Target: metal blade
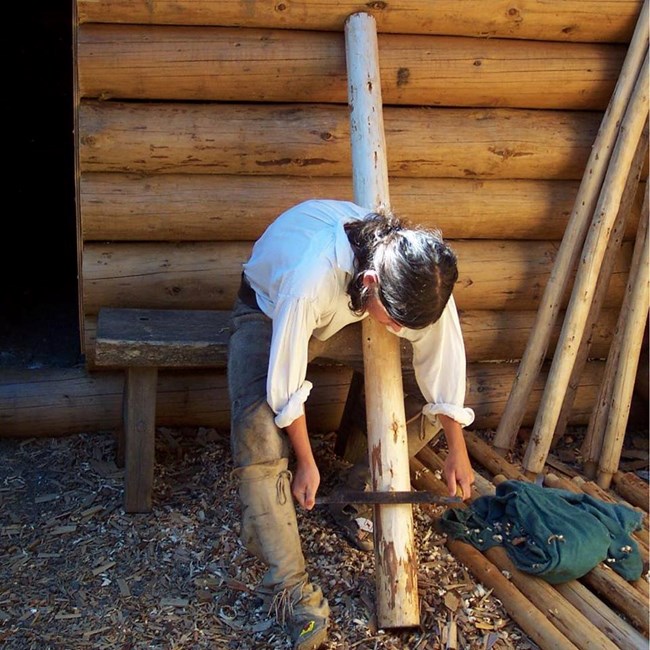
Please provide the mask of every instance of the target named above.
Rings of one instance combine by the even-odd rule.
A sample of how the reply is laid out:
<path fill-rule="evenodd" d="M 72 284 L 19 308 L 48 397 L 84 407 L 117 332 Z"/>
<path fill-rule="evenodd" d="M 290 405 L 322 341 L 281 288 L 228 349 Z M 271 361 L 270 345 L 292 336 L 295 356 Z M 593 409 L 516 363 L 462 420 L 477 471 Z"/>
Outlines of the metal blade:
<path fill-rule="evenodd" d="M 372 491 L 350 490 L 338 490 L 330 494 L 316 497 L 316 505 L 341 504 L 352 503 L 369 504 L 411 504 L 424 503 L 440 505 L 449 505 L 462 503 L 462 497 L 441 496 L 431 491 Z"/>

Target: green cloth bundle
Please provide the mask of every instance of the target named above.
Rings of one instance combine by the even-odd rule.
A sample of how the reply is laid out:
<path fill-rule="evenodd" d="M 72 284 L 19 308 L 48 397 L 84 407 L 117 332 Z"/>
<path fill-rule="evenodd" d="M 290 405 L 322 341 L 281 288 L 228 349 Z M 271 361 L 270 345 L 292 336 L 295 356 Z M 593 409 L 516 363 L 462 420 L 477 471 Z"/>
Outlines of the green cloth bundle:
<path fill-rule="evenodd" d="M 638 546 L 631 533 L 641 527 L 641 512 L 624 505 L 607 503 L 587 495 L 554 488 L 545 488 L 533 483 L 511 480 L 498 484 L 495 496 L 480 496 L 466 508 L 452 508 L 445 511 L 440 520 L 441 530 L 453 538 L 465 541 L 482 551 L 502 544 L 517 568 L 556 584 L 581 577 L 602 561 L 606 561 L 611 568 L 627 580 L 636 580 L 641 576 L 643 565 Z"/>

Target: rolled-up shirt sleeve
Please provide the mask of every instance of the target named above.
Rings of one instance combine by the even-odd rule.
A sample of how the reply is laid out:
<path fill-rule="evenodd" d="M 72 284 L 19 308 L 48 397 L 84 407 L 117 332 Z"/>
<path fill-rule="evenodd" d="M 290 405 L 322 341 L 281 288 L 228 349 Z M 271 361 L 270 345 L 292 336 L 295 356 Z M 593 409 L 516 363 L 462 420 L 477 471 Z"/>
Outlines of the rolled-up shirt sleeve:
<path fill-rule="evenodd" d="M 439 414 L 448 416 L 463 426 L 471 424 L 475 418 L 473 410 L 464 406 L 466 390 L 466 359 L 464 343 L 455 302 L 451 297 L 440 319 L 432 325 L 422 330 L 404 332 L 403 336 L 413 343 L 413 365 L 417 382 L 427 403 L 422 412 L 430 419 Z"/>
<path fill-rule="evenodd" d="M 312 383 L 306 379 L 308 360 L 308 342 L 314 329 L 315 319 L 314 305 L 311 300 L 303 298 L 296 299 L 286 298 L 278 301 L 275 307 L 273 317 L 273 333 L 267 379 L 267 400 L 275 415 L 275 422 L 278 427 L 283 428 L 289 425 L 304 413 L 304 405 L 312 388 Z"/>

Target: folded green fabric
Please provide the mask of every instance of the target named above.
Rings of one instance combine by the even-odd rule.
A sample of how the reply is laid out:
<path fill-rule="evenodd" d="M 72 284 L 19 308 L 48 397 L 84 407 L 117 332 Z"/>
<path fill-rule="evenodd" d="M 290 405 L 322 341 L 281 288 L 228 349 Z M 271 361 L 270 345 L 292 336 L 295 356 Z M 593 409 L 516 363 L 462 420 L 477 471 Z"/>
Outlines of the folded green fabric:
<path fill-rule="evenodd" d="M 503 545 L 514 564 L 522 571 L 536 575 L 553 584 L 557 584 L 581 577 L 602 561 L 606 561 L 611 568 L 627 580 L 636 580 L 641 576 L 643 565 L 637 544 L 630 534 L 641 527 L 641 512 L 624 505 L 604 502 L 587 495 L 554 488 L 545 488 L 533 483 L 511 480 L 498 484 L 495 496 L 478 497 L 468 508 L 450 508 L 441 516 L 440 525 L 443 531 L 453 538 L 468 542 L 481 551 L 496 545 Z"/>

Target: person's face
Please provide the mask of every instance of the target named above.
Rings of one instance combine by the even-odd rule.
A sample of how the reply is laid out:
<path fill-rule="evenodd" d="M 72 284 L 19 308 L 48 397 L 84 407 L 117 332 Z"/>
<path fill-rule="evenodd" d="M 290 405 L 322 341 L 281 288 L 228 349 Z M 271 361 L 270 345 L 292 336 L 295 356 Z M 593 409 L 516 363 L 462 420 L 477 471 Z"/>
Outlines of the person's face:
<path fill-rule="evenodd" d="M 388 327 L 395 332 L 401 331 L 401 325 L 391 318 L 379 298 L 377 290 L 377 275 L 373 272 L 366 272 L 363 280 L 364 284 L 369 290 L 370 296 L 366 304 L 366 311 L 371 318 L 380 324 Z"/>

